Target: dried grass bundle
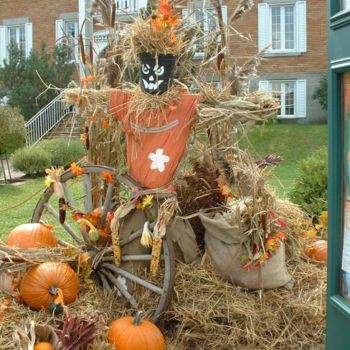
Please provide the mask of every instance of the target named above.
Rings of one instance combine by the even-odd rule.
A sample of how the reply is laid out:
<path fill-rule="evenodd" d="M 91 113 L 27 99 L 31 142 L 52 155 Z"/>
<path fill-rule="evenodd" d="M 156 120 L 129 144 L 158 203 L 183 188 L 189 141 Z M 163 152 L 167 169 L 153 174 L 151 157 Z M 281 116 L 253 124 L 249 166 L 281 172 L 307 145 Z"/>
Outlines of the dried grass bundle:
<path fill-rule="evenodd" d="M 183 33 L 179 30 L 175 29 L 174 32 L 176 40 L 170 35 L 168 30 L 158 30 L 151 26 L 149 21 L 139 18 L 126 28 L 127 34 L 125 44 L 128 48 L 125 53 L 124 60 L 129 64 L 134 65 L 138 60 L 138 55 L 143 52 L 154 54 L 171 54 L 178 56 L 183 50 L 187 43 L 183 39 Z"/>
<path fill-rule="evenodd" d="M 176 283 L 172 303 L 165 317 L 163 331 L 166 337 L 167 350 L 196 350 L 213 349 L 230 350 L 234 349 L 255 350 L 275 350 L 279 349 L 292 350 L 305 349 L 320 350 L 324 348 L 325 320 L 326 268 L 301 261 L 289 263 L 288 268 L 295 281 L 294 290 L 279 289 L 263 291 L 248 291 L 225 282 L 214 272 L 210 264 L 200 266 L 177 263 L 176 272 Z M 134 311 L 125 305 L 118 296 L 104 293 L 87 281 L 83 284 L 77 300 L 69 306 L 69 313 L 83 315 L 98 313 L 102 322 L 107 326 L 113 320 L 128 314 L 134 314 Z M 0 348 L 10 350 L 18 349 L 12 338 L 15 329 L 21 324 L 29 324 L 32 319 L 37 323 L 49 324 L 55 328 L 62 327 L 64 315 L 59 315 L 54 319 L 44 310 L 37 312 L 33 311 L 12 299 L 3 315 L 0 324 Z M 100 330 L 99 334 L 88 350 L 112 349 L 106 339 L 106 331 Z M 0 302 L 4 299 L 0 291 Z M 150 296 L 145 297 L 151 303 Z M 147 302 L 143 306 L 147 311 Z"/>

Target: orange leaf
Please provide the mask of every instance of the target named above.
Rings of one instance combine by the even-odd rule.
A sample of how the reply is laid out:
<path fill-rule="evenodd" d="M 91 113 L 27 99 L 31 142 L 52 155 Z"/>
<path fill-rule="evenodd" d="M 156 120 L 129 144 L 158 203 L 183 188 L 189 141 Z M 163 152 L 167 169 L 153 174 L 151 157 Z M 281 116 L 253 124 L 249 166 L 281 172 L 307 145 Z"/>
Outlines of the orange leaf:
<path fill-rule="evenodd" d="M 70 168 L 72 172 L 75 176 L 79 176 L 83 174 L 84 172 L 84 170 L 74 162 L 73 162 L 70 167 Z"/>
<path fill-rule="evenodd" d="M 101 175 L 104 179 L 105 180 L 109 183 L 112 183 L 114 181 L 113 176 L 113 175 L 107 172 L 102 172 Z"/>
<path fill-rule="evenodd" d="M 102 126 L 103 129 L 107 129 L 109 126 L 109 120 L 110 119 L 107 118 L 103 119 Z"/>

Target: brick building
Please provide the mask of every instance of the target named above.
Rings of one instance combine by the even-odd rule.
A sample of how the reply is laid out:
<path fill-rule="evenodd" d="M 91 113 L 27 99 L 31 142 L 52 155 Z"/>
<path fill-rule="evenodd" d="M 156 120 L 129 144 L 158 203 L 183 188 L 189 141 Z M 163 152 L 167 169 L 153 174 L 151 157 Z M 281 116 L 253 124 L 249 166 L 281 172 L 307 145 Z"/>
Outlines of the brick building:
<path fill-rule="evenodd" d="M 264 59 L 259 69 L 260 77 L 250 85 L 252 89 L 269 89 L 280 92 L 281 106 L 279 118 L 301 122 L 313 122 L 326 120 L 326 114 L 312 96 L 327 68 L 327 21 L 326 0 L 258 0 L 254 8 L 238 21 L 236 29 L 251 35 L 251 42 L 236 37 L 230 42 L 232 52 L 242 59 L 256 54 L 258 50 L 264 50 Z M 37 0 L 29 5 L 27 0 L 0 0 L 0 67 L 8 55 L 7 44 L 16 43 L 27 56 L 32 49 L 37 50 L 44 41 L 50 51 L 65 34 L 70 36 L 75 49 L 71 58 L 79 64 L 79 55 L 76 37 L 89 11 L 91 0 Z M 188 3 L 187 8 L 183 10 L 183 14 L 192 16 L 202 27 L 204 31 L 210 31 L 215 22 L 214 10 L 207 6 L 210 0 L 200 1 L 195 0 Z M 139 9 L 147 4 L 147 0 L 118 0 L 116 2 L 121 14 L 137 15 Z M 100 52 L 106 44 L 106 32 L 94 30 L 95 50 Z M 229 17 L 238 0 L 226 1 L 222 11 L 225 21 Z M 85 22 L 83 29 L 83 36 L 91 37 L 93 30 L 90 22 Z M 202 53 L 198 52 L 198 58 Z"/>

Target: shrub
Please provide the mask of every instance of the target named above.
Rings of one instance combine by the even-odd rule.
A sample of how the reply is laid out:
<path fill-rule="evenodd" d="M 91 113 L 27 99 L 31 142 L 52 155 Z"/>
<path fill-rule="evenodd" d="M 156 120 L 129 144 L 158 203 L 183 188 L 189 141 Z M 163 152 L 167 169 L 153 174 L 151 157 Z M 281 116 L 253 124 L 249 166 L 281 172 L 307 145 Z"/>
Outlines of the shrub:
<path fill-rule="evenodd" d="M 40 147 L 49 153 L 51 158 L 51 166 L 59 167 L 60 166 L 66 166 L 73 162 L 78 160 L 84 156 L 85 152 L 84 147 L 81 141 L 72 140 L 68 141 L 64 139 L 52 139 L 50 140 L 45 140 L 39 143 Z"/>
<path fill-rule="evenodd" d="M 13 166 L 16 170 L 20 170 L 28 175 L 35 175 L 44 174 L 46 168 L 53 166 L 57 167 L 66 166 L 75 161 L 79 160 L 85 153 L 82 143 L 79 141 L 72 141 L 68 142 L 63 139 L 54 139 L 50 140 L 45 140 L 33 146 L 19 149 L 13 154 L 12 161 Z"/>
<path fill-rule="evenodd" d="M 318 100 L 322 108 L 323 109 L 327 111 L 328 105 L 328 86 L 327 75 L 324 75 L 321 79 L 318 87 L 313 94 L 312 97 L 314 100 Z"/>
<path fill-rule="evenodd" d="M 18 108 L 14 108 L 7 106 L 0 106 L 0 155 L 5 154 L 11 154 L 17 149 L 23 146 L 25 142 L 25 137 L 24 118 L 20 113 Z"/>
<path fill-rule="evenodd" d="M 12 155 L 12 164 L 15 169 L 23 172 L 28 175 L 36 175 L 43 174 L 46 168 L 50 167 L 51 163 L 50 154 L 43 149 L 37 146 L 30 146 L 32 147 L 27 147 L 19 149 Z"/>
<path fill-rule="evenodd" d="M 299 162 L 298 167 L 298 174 L 295 181 L 289 198 L 295 203 L 301 206 L 301 207 L 309 216 L 314 217 L 319 216 L 323 210 L 327 210 L 327 171 L 328 167 L 327 152 L 327 148 L 325 147 L 317 151 L 309 157 Z"/>

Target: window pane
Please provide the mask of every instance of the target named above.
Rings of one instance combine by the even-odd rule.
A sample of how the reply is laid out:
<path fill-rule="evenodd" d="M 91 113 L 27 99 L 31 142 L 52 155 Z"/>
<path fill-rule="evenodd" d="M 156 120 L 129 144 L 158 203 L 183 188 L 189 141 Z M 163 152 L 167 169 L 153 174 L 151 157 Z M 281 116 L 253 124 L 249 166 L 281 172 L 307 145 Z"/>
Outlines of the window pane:
<path fill-rule="evenodd" d="M 272 49 L 275 50 L 281 49 L 281 7 L 273 7 L 271 8 L 272 22 Z"/>
<path fill-rule="evenodd" d="M 342 9 L 350 9 L 350 0 L 342 0 Z"/>
<path fill-rule="evenodd" d="M 25 52 L 25 29 L 24 27 L 20 27 L 19 29 L 18 27 L 19 33 L 19 48 L 23 51 L 21 52 Z"/>
<path fill-rule="evenodd" d="M 286 6 L 285 9 L 285 49 L 294 49 L 294 6 Z"/>
<path fill-rule="evenodd" d="M 293 82 L 287 82 L 289 83 L 285 83 L 285 115 L 291 116 L 295 114 L 294 112 L 295 96 L 295 83 Z"/>
<path fill-rule="evenodd" d="M 270 89 L 273 93 L 273 96 L 277 99 L 278 99 L 280 106 L 282 107 L 281 89 L 281 83 L 279 82 L 271 82 L 270 85 Z M 277 115 L 281 115 L 282 113 L 281 107 L 278 111 Z"/>
<path fill-rule="evenodd" d="M 17 44 L 16 35 L 16 28 L 14 27 L 10 28 L 9 29 L 9 42 L 11 45 L 12 46 L 13 44 Z"/>

